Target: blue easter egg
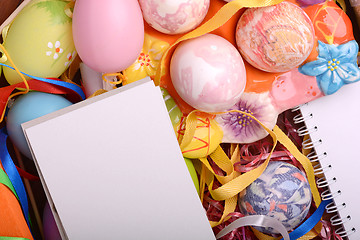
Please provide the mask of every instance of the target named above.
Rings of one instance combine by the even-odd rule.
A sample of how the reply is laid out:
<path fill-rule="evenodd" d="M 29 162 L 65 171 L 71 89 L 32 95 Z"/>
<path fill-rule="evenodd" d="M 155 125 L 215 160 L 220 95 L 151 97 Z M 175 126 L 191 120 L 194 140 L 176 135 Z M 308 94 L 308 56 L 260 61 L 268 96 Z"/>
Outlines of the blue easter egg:
<path fill-rule="evenodd" d="M 273 161 L 275 162 L 270 162 L 263 174 L 245 189 L 240 195 L 239 204 L 241 212 L 246 215 L 265 215 L 277 219 L 290 231 L 297 227 L 305 218 L 309 211 L 311 203 L 312 197 L 310 186 L 304 173 L 291 164 L 279 161 Z M 254 227 L 259 231 L 270 235 L 277 236 L 279 233 L 272 228 Z"/>
<path fill-rule="evenodd" d="M 31 153 L 22 130 L 21 124 L 58 110 L 67 107 L 73 104 L 65 98 L 59 95 L 52 94 L 40 92 L 30 92 L 17 98 L 14 103 L 9 110 L 7 117 L 6 124 L 7 131 L 12 142 L 19 150 L 23 154 L 28 158 L 32 159 Z"/>

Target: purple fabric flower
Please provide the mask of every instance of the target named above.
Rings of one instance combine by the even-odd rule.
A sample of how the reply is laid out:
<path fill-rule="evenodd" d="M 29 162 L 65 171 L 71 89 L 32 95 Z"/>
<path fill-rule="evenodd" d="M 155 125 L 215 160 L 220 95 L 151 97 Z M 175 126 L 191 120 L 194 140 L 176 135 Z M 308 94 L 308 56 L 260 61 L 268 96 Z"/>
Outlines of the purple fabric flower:
<path fill-rule="evenodd" d="M 300 5 L 302 7 L 306 7 L 312 5 L 313 5 L 325 2 L 327 0 L 297 0 L 297 1 Z"/>
<path fill-rule="evenodd" d="M 224 133 L 223 142 L 232 143 L 251 143 L 266 137 L 268 133 L 261 125 L 250 117 L 243 113 L 237 112 L 229 112 L 225 114 L 221 114 L 216 117 L 216 120 L 222 128 Z M 267 93 L 257 94 L 259 93 L 243 93 L 239 102 L 233 106 L 230 110 L 239 110 L 250 114 L 256 118 L 266 126 L 271 129 L 275 126 L 278 114 L 277 110 L 274 107 Z"/>

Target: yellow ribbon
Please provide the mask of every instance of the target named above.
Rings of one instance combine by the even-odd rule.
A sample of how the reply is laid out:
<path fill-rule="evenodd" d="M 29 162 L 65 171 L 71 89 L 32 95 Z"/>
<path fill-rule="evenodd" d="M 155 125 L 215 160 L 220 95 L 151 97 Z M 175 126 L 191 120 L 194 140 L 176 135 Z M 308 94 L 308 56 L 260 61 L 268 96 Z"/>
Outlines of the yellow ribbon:
<path fill-rule="evenodd" d="M 335 2 L 339 4 L 343 11 L 346 12 L 346 4 L 344 0 L 335 0 Z"/>
<path fill-rule="evenodd" d="M 267 166 L 278 141 L 284 145 L 290 152 L 302 165 L 306 173 L 311 189 L 314 201 L 317 207 L 320 205 L 321 199 L 316 185 L 314 171 L 310 160 L 299 151 L 293 143 L 279 127 L 275 126 L 273 130 L 269 129 L 251 114 L 238 110 L 232 110 L 228 112 L 236 112 L 247 115 L 257 122 L 269 133 L 273 140 L 273 146 L 271 151 L 265 162 L 255 169 L 252 170 L 241 175 L 233 169 L 234 163 L 240 160 L 240 156 L 238 146 L 235 150 L 230 160 L 220 146 L 212 153 L 210 155 L 211 159 L 227 174 L 223 176 L 216 174 L 208 161 L 207 157 L 199 158 L 203 165 L 200 182 L 201 186 L 201 200 L 202 198 L 204 189 L 206 184 L 213 199 L 219 201 L 225 200 L 225 207 L 221 219 L 217 222 L 210 222 L 211 226 L 213 227 L 218 225 L 225 221 L 229 213 L 234 212 L 237 204 L 238 194 L 253 182 L 263 173 Z M 196 127 L 196 114 L 199 110 L 192 111 L 186 120 L 186 127 L 183 140 L 180 144 L 180 148 L 182 149 L 190 143 L 194 135 Z M 213 187 L 215 177 L 223 185 L 213 190 Z M 223 113 L 215 113 L 218 114 L 225 114 Z"/>
<path fill-rule="evenodd" d="M 102 94 L 108 92 L 108 91 L 103 89 L 99 89 L 97 90 L 92 94 L 88 97 L 88 99 Z"/>
<path fill-rule="evenodd" d="M 121 84 L 123 81 L 124 76 L 121 73 L 117 72 L 115 73 L 106 73 L 102 75 L 103 82 L 104 81 L 114 85 Z M 110 81 L 105 77 L 117 77 L 120 79 L 117 81 Z"/>
<path fill-rule="evenodd" d="M 238 110 L 231 110 L 228 112 L 237 112 L 243 114 L 251 118 L 257 122 L 269 133 L 273 140 L 273 146 L 271 151 L 265 162 L 255 169 L 236 177 L 231 180 L 224 178 L 226 177 L 218 176 L 217 177 L 220 182 L 227 182 L 220 187 L 214 190 L 213 189 L 213 180 L 209 186 L 209 190 L 214 200 L 220 201 L 228 199 L 234 197 L 248 186 L 260 176 L 263 172 L 267 166 L 270 160 L 272 154 L 278 142 L 278 138 L 276 134 L 262 123 L 259 120 L 249 113 Z M 227 156 L 223 153 L 222 157 L 214 159 L 218 164 L 222 162 L 226 165 L 226 162 L 231 160 L 224 160 Z M 206 163 L 207 162 L 206 158 L 201 158 L 200 161 L 202 161 L 209 170 L 216 176 L 215 172 L 211 168 L 210 164 Z M 187 131 L 185 131 L 184 139 L 189 137 L 187 135 Z M 209 155 L 211 156 L 216 156 L 216 150 L 215 153 Z M 188 130 L 188 132 L 194 132 L 192 130 Z M 215 113 L 218 114 L 225 114 L 223 113 Z M 181 142 L 181 148 L 183 145 Z M 231 170 L 233 171 L 233 167 Z M 188 126 L 185 127 L 188 128 Z"/>
<path fill-rule="evenodd" d="M 227 176 L 220 176 L 216 174 L 208 161 L 206 157 L 199 159 L 211 174 L 202 173 L 201 176 L 205 178 L 205 182 L 213 199 L 219 201 L 225 200 L 225 208 L 222 217 L 219 222 L 210 222 L 211 226 L 213 227 L 222 223 L 226 218 L 229 213 L 234 212 L 237 204 L 238 194 L 248 186 L 260 176 L 266 168 L 270 160 L 272 154 L 277 144 L 277 137 L 275 133 L 269 129 L 251 114 L 238 110 L 232 110 L 228 112 L 238 112 L 247 115 L 260 124 L 271 136 L 273 140 L 273 146 L 271 151 L 265 162 L 255 169 L 246 173 L 241 175 L 234 170 L 233 166 L 236 161 L 240 159 L 240 156 L 236 148 L 231 161 L 219 146 L 210 156 L 216 164 L 226 172 Z M 186 127 L 183 139 L 180 144 L 180 148 L 182 149 L 190 143 L 194 135 L 196 127 L 196 114 L 199 110 L 195 110 L 189 114 L 186 120 Z M 214 176 L 218 179 L 222 186 L 213 190 Z M 201 178 L 200 182 L 202 185 L 204 181 Z M 224 113 L 215 113 L 219 115 Z"/>
<path fill-rule="evenodd" d="M 207 33 L 209 33 L 225 24 L 228 20 L 242 8 L 262 7 L 274 5 L 282 2 L 283 0 L 233 0 L 222 7 L 213 17 L 203 24 L 194 30 L 188 33 L 181 37 L 172 45 L 168 48 L 162 57 L 160 65 L 157 69 L 154 81 L 156 85 L 160 85 L 161 74 L 164 70 L 165 66 L 165 60 L 170 50 L 179 43 L 183 41 L 201 36 Z"/>
<path fill-rule="evenodd" d="M 74 17 L 73 16 L 73 10 L 75 5 L 75 1 L 73 0 L 66 0 L 69 1 L 64 8 L 64 11 L 66 15 L 70 18 Z"/>
<path fill-rule="evenodd" d="M 294 144 L 278 126 L 275 126 L 273 130 L 278 137 L 280 143 L 282 143 L 290 152 L 302 165 L 306 173 L 315 203 L 317 207 L 319 206 L 321 202 L 321 198 L 315 181 L 315 177 L 314 170 L 312 164 L 308 158 L 300 152 L 296 146 Z"/>

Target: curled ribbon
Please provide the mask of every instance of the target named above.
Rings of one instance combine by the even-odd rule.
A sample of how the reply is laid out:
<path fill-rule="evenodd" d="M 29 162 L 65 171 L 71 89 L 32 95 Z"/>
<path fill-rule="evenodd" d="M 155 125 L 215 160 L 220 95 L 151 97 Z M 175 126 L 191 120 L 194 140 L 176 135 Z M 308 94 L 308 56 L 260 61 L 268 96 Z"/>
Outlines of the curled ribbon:
<path fill-rule="evenodd" d="M 262 215 L 250 215 L 252 216 L 247 216 L 240 218 L 233 222 L 222 230 L 216 235 L 217 240 L 218 239 L 224 236 L 233 230 L 233 229 L 245 226 L 271 227 L 275 229 L 282 235 L 284 240 L 290 240 L 290 237 L 286 229 L 282 223 L 274 218 Z"/>
<path fill-rule="evenodd" d="M 218 166 L 224 171 L 226 175 L 215 172 L 210 163 L 208 157 L 200 158 L 199 159 L 203 165 L 200 175 L 201 197 L 201 201 L 203 198 L 203 193 L 206 184 L 213 199 L 219 201 L 225 201 L 225 205 L 221 219 L 217 222 L 210 221 L 211 226 L 214 227 L 227 220 L 230 213 L 235 211 L 236 206 L 237 206 L 238 194 L 242 191 L 260 176 L 266 168 L 272 156 L 278 141 L 284 145 L 287 149 L 302 165 L 308 178 L 312 193 L 316 206 L 320 206 L 321 200 L 320 195 L 316 186 L 315 177 L 312 165 L 309 159 L 300 152 L 295 145 L 278 126 L 275 126 L 273 130 L 270 130 L 251 114 L 237 110 L 232 110 L 229 112 L 238 112 L 246 115 L 260 124 L 269 134 L 272 138 L 273 142 L 271 149 L 264 162 L 257 167 L 243 174 L 241 174 L 234 170 L 234 164 L 240 160 L 240 152 L 237 146 L 230 160 L 227 155 L 220 146 L 212 153 L 209 156 L 214 162 Z M 195 110 L 189 114 L 186 120 L 185 131 L 182 141 L 180 143 L 180 148 L 183 150 L 191 141 L 195 133 L 196 125 L 196 114 L 200 114 L 198 110 Z M 214 189 L 215 177 L 220 183 L 222 185 Z M 225 114 L 223 113 L 213 113 L 216 114 Z"/>
<path fill-rule="evenodd" d="M 0 95 L 0 123 L 4 120 L 6 107 L 10 99 L 16 96 L 28 93 L 30 90 L 34 90 L 51 93 L 58 94 L 68 94 L 71 101 L 75 102 L 80 101 L 85 99 L 85 95 L 81 87 L 77 85 L 70 82 L 65 82 L 58 79 L 49 79 L 32 76 L 28 74 L 22 72 L 16 67 L 6 49 L 0 43 L 0 49 L 6 56 L 8 60 L 13 67 L 2 63 L 0 65 L 10 68 L 14 70 L 21 76 L 22 82 L 5 87 L 1 88 Z M 35 79 L 26 80 L 25 75 Z M 17 92 L 11 93 L 17 88 L 22 90 Z"/>
<path fill-rule="evenodd" d="M 2 44 L 0 44 L 0 48 L 2 52 L 6 55 L 8 60 L 13 67 L 13 68 L 20 76 L 25 86 L 25 90 L 23 91 L 18 92 L 11 94 L 7 100 L 6 101 L 6 106 L 10 98 L 17 96 L 18 95 L 19 95 L 28 93 L 30 89 L 29 90 L 29 86 L 24 76 L 15 65 L 11 58 Z M 1 112 L 0 121 L 1 123 L 3 119 L 5 114 L 5 110 L 4 110 Z"/>
<path fill-rule="evenodd" d="M 70 18 L 72 18 L 73 14 L 74 4 L 75 6 L 75 0 L 66 0 L 70 2 L 68 3 L 67 3 L 64 9 L 65 14 Z"/>

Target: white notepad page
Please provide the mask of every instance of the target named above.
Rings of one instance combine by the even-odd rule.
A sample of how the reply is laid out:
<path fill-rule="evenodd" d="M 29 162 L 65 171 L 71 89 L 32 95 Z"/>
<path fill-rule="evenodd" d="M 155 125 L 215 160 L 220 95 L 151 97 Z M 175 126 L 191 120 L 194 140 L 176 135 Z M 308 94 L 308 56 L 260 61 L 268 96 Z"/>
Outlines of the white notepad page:
<path fill-rule="evenodd" d="M 346 230 L 351 231 L 354 227 L 357 231 L 350 236 L 349 239 L 360 239 L 360 81 L 343 87 L 335 94 L 320 98 L 301 107 L 301 111 L 305 119 L 306 127 L 311 131 L 316 125 L 317 129 L 310 134 L 312 142 L 314 143 L 316 151 L 319 156 L 326 152 L 326 157 L 320 160 L 336 204 L 340 206 L 345 203 L 346 207 L 338 211 L 340 216 L 345 221 L 344 226 Z M 350 215 L 351 221 L 347 220 Z M 337 193 L 341 190 L 341 194 Z M 318 140 L 321 140 L 320 145 Z M 341 225 L 334 228 L 340 227 Z"/>
<path fill-rule="evenodd" d="M 186 240 L 185 239 L 207 240 L 215 238 L 179 148 L 159 87 L 155 87 L 151 80 L 145 79 L 109 92 L 24 124 L 23 128 L 30 146 L 48 198 L 53 201 L 57 214 L 56 218 L 65 239 L 145 239 L 149 240 L 168 239 Z"/>

